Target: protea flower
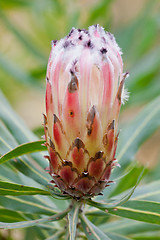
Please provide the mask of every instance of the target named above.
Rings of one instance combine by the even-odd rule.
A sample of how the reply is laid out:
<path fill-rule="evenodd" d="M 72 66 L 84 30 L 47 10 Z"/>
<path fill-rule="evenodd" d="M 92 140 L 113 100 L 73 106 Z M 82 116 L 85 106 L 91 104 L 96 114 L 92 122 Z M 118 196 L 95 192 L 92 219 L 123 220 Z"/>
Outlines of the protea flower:
<path fill-rule="evenodd" d="M 113 35 L 109 32 L 105 32 L 103 28 L 98 25 L 89 27 L 89 30 L 81 29 L 83 30 L 73 28 L 68 36 L 58 41 L 52 41 L 52 48 L 48 64 L 46 82 L 46 114 L 44 123 L 46 142 L 48 147 L 50 167 L 49 171 L 56 186 L 61 189 L 64 194 L 67 194 L 75 198 L 90 198 L 101 193 L 104 188 L 110 183 L 110 176 L 112 168 L 117 165 L 115 157 L 118 137 L 117 129 L 119 113 L 122 101 L 122 96 L 124 81 L 127 74 L 123 74 L 123 64 L 121 56 L 121 51 L 117 44 Z"/>

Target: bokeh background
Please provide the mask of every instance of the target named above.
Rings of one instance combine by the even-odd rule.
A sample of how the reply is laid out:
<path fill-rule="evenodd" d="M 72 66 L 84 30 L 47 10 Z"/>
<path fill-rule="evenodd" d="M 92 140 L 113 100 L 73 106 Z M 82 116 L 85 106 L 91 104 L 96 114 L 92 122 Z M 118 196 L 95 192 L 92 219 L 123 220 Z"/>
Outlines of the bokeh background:
<path fill-rule="evenodd" d="M 108 31 L 112 32 L 115 36 L 118 43 L 122 49 L 124 62 L 124 70 L 129 71 L 130 76 L 127 80 L 126 85 L 130 94 L 129 100 L 122 109 L 120 120 L 121 128 L 125 127 L 125 123 L 129 121 L 142 109 L 145 104 L 153 99 L 160 94 L 160 0 L 74 0 L 0 0 L 0 88 L 15 110 L 24 120 L 31 129 L 39 136 L 43 135 L 42 121 L 43 123 L 42 113 L 45 112 L 44 107 L 45 81 L 47 62 L 51 47 L 51 40 L 59 39 L 67 35 L 72 27 L 85 28 L 93 24 L 100 24 Z M 159 151 L 160 133 L 158 130 L 141 148 L 136 157 L 141 162 L 142 162 L 152 169 L 151 174 L 154 172 L 157 178 L 156 171 L 160 156 Z"/>

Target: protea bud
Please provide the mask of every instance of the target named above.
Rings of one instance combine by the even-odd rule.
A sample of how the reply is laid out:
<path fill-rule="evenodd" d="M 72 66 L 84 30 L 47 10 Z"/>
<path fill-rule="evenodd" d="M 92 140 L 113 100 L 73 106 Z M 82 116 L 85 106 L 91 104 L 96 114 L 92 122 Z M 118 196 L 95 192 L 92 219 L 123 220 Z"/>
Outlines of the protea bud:
<path fill-rule="evenodd" d="M 89 30 L 81 29 L 83 30 L 73 28 L 68 36 L 58 41 L 52 41 L 52 48 L 48 64 L 46 85 L 46 114 L 44 123 L 45 127 L 45 135 L 49 153 L 49 157 L 50 167 L 49 171 L 55 184 L 65 193 L 76 198 L 89 198 L 100 193 L 108 185 L 112 168 L 116 165 L 115 155 L 118 137 L 117 133 L 118 119 L 122 98 L 123 87 L 126 74 L 123 74 L 123 65 L 120 48 L 118 46 L 113 35 L 109 32 L 105 32 L 103 28 L 98 25 L 89 27 Z"/>

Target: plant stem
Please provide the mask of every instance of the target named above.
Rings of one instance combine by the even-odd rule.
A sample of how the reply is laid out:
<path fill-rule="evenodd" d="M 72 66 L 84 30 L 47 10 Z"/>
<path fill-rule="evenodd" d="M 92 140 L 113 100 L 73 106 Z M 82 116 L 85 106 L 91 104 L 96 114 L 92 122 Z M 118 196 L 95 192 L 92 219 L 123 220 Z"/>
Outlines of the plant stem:
<path fill-rule="evenodd" d="M 68 213 L 69 227 L 69 234 L 70 238 L 68 239 L 73 240 L 76 238 L 77 225 L 79 216 L 80 208 L 81 208 L 83 203 L 79 201 L 79 202 L 73 199 L 72 200 L 71 208 L 72 207 L 71 211 Z"/>

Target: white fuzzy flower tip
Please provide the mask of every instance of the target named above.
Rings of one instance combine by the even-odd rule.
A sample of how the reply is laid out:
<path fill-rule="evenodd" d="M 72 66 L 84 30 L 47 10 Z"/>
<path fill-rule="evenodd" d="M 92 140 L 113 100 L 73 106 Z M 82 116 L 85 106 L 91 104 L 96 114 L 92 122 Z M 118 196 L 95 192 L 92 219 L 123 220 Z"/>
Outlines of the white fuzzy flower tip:
<path fill-rule="evenodd" d="M 67 36 L 61 40 L 52 42 L 52 48 L 48 64 L 47 72 L 46 91 L 46 112 L 44 124 L 46 141 L 48 147 L 50 167 L 49 171 L 56 186 L 60 188 L 64 194 L 68 194 L 75 198 L 85 198 L 100 194 L 104 187 L 108 186 L 111 170 L 116 164 L 115 154 L 116 150 L 118 137 L 117 135 L 118 117 L 121 105 L 123 101 L 122 96 L 125 80 L 127 73 L 123 74 L 123 62 L 121 56 L 121 51 L 117 44 L 113 35 L 109 32 L 105 32 L 103 28 L 98 25 L 94 25 L 87 30 L 73 28 Z"/>

